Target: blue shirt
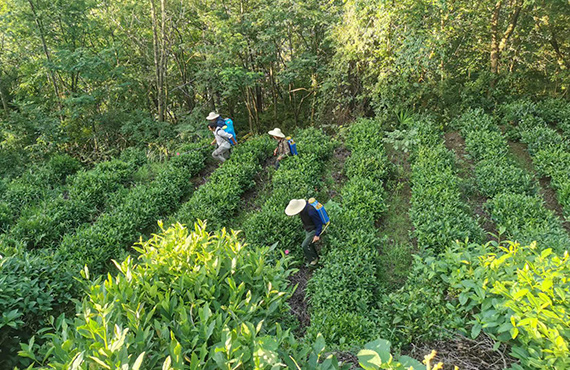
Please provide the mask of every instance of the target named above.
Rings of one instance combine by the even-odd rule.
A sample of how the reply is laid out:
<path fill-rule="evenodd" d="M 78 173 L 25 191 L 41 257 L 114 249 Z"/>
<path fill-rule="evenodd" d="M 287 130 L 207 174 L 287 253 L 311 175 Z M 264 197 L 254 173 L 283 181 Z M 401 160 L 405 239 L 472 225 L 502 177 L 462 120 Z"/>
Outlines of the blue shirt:
<path fill-rule="evenodd" d="M 300 216 L 303 223 L 304 229 L 309 232 L 315 230 L 315 236 L 319 237 L 322 231 L 323 224 L 317 210 L 312 206 L 308 202 L 302 212 L 301 210 Z"/>

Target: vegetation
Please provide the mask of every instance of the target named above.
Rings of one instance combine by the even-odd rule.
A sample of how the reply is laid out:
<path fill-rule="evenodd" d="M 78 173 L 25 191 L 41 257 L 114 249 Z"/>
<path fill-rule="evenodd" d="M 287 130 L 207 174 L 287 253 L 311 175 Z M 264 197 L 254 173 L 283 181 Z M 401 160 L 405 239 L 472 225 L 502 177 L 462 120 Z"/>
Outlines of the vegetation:
<path fill-rule="evenodd" d="M 420 247 L 432 249 L 436 252 L 440 252 L 454 241 L 467 239 L 481 241 L 483 232 L 477 223 L 466 203 L 461 197 L 459 186 L 458 177 L 454 168 L 454 155 L 444 147 L 440 131 L 434 127 L 434 123 L 429 118 L 416 124 L 425 127 L 418 134 L 420 138 L 417 147 L 412 153 L 412 172 L 411 176 L 412 190 L 412 196 L 410 216 L 415 228 L 414 232 Z"/>
<path fill-rule="evenodd" d="M 381 129 L 379 122 L 370 120 L 360 120 L 351 126 L 346 138 L 347 149 L 351 150 L 351 155 L 344 165 L 348 179 L 341 191 L 342 206 L 330 215 L 334 221 L 327 231 L 327 246 L 322 257 L 322 267 L 315 272 L 307 287 L 307 293 L 310 300 L 311 324 L 308 330 L 308 337 L 315 339 L 320 332 L 329 343 L 340 344 L 361 345 L 375 338 L 375 296 L 379 293 L 380 283 L 377 276 L 378 264 L 378 246 L 379 240 L 376 236 L 375 222 L 385 211 L 385 195 L 382 179 L 386 179 L 388 163 L 383 146 L 373 139 Z"/>
<path fill-rule="evenodd" d="M 453 366 L 456 360 L 491 369 L 559 369 L 569 367 L 568 263 L 570 202 L 570 8 L 567 1 L 482 0 L 478 2 L 407 0 L 388 2 L 375 0 L 109 1 L 6 0 L 0 3 L 0 368 L 59 369 L 123 369 L 238 368 L 347 369 L 358 363 L 363 369 L 439 369 L 432 346 L 442 349 L 441 360 Z M 318 245 L 321 258 L 316 268 L 303 267 L 299 218 L 283 214 L 289 199 L 312 197 L 325 204 L 332 221 Z M 205 117 L 211 110 L 234 120 L 238 143 L 225 163 L 214 163 Z M 277 126 L 294 138 L 300 155 L 285 158 L 276 170 L 271 155 L 277 143 L 265 133 Z M 450 342 L 473 351 L 448 354 Z"/>
<path fill-rule="evenodd" d="M 569 244 L 570 239 L 555 214 L 545 208 L 543 199 L 537 193 L 538 185 L 533 181 L 531 176 L 515 164 L 509 153 L 506 139 L 496 126 L 492 124 L 492 118 L 479 110 L 466 113 L 456 122 L 465 137 L 467 150 L 477 162 L 475 171 L 477 182 L 482 193 L 489 198 L 487 206 L 493 219 L 499 227 L 506 231 L 508 237 L 526 243 L 534 241 L 539 241 L 559 252 L 566 250 Z M 507 178 L 504 173 L 510 174 Z"/>

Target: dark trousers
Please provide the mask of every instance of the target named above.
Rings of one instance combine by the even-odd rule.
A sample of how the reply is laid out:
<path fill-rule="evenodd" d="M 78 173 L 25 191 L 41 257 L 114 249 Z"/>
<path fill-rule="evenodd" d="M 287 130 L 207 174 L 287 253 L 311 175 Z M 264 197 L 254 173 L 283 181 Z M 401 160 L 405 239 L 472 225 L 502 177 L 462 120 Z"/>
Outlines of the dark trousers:
<path fill-rule="evenodd" d="M 315 244 L 312 242 L 314 235 L 315 237 L 316 230 L 312 230 L 314 231 L 305 231 L 305 238 L 302 244 L 303 251 L 307 260 L 310 263 L 315 259 L 319 257 L 315 248 Z"/>

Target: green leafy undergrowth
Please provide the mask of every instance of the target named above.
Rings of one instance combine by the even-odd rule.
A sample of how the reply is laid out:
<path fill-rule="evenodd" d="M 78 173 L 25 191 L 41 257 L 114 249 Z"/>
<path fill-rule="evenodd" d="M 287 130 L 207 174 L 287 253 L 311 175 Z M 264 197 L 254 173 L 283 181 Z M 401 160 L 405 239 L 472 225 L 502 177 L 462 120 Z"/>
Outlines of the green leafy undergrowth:
<path fill-rule="evenodd" d="M 472 315 L 467 322 L 469 331 L 464 329 L 465 334 L 475 339 L 482 330 L 496 341 L 507 343 L 511 348 L 511 355 L 519 360 L 521 365 L 512 365 L 516 369 L 530 368 L 543 369 L 556 369 L 565 368 L 570 365 L 568 346 L 570 338 L 570 306 L 566 298 L 570 288 L 570 284 L 567 277 L 569 272 L 568 253 L 556 254 L 551 248 L 533 243 L 529 245 L 522 245 L 518 243 L 507 242 L 500 246 L 492 243 L 484 245 L 458 245 L 448 251 L 444 259 L 435 262 L 449 286 L 448 294 L 455 296 L 452 306 L 461 315 L 468 313 Z"/>
<path fill-rule="evenodd" d="M 37 206 L 26 210 L 11 230 L 9 237 L 29 248 L 40 248 L 57 247 L 65 234 L 72 232 L 82 224 L 93 222 L 99 214 L 114 205 L 122 203 L 123 192 L 133 184 L 133 175 L 140 166 L 141 162 L 135 158 L 128 158 L 129 162 L 118 159 L 99 163 L 91 170 L 79 172 L 68 181 L 68 186 L 63 189 L 56 198 L 47 198 Z"/>
<path fill-rule="evenodd" d="M 523 245 L 513 242 L 490 242 L 484 245 L 478 244 L 456 243 L 438 257 L 415 258 L 414 270 L 405 286 L 398 291 L 382 298 L 382 333 L 391 333 L 385 337 L 393 339 L 399 346 L 416 341 L 427 341 L 444 337 L 455 330 L 475 340 L 482 331 L 498 343 L 506 343 L 511 349 L 511 355 L 521 364 L 513 364 L 511 369 L 555 369 L 566 368 L 569 364 L 568 345 L 570 338 L 570 306 L 567 299 L 570 287 L 568 279 L 568 253 L 557 254 L 547 246 L 534 243 Z"/>
<path fill-rule="evenodd" d="M 522 142 L 527 144 L 536 170 L 540 175 L 551 179 L 551 185 L 557 193 L 558 201 L 562 205 L 566 217 L 570 216 L 570 144 L 569 137 L 570 119 L 565 114 L 570 112 L 570 104 L 553 100 L 537 104 L 522 101 L 508 105 L 504 109 L 510 112 L 518 112 L 515 116 L 518 123 L 517 130 Z M 548 125 L 558 125 L 566 135 L 562 135 Z M 520 108 L 521 105 L 530 107 L 524 111 Z"/>
<path fill-rule="evenodd" d="M 279 321 L 288 308 L 285 302 L 292 294 L 287 278 L 293 271 L 287 267 L 289 257 L 282 257 L 270 265 L 267 261 L 269 248 L 254 249 L 242 243 L 236 232 L 217 231 L 210 234 L 200 222 L 190 230 L 177 224 L 135 248 L 141 253 L 137 260 L 129 257 L 117 264 L 118 273 L 99 278 L 92 282 L 83 300 L 78 303 L 76 318 L 72 320 L 61 316 L 42 335 L 48 342 L 40 347 L 32 341 L 22 345 L 21 355 L 33 359 L 37 368 L 105 368 L 158 369 L 162 368 L 217 369 L 250 368 L 265 369 L 279 367 L 311 369 L 339 369 L 339 362 L 331 355 L 325 355 L 325 342 L 320 335 L 311 347 L 298 342 L 289 331 L 281 328 Z"/>
<path fill-rule="evenodd" d="M 77 285 L 68 263 L 49 254 L 41 251 L 37 253 L 23 252 L 8 256 L 0 256 L 0 368 L 14 368 L 14 366 L 27 366 L 29 361 L 16 355 L 20 341 L 27 342 L 37 330 L 49 324 L 49 315 L 58 315 L 67 308 L 71 298 L 77 295 Z"/>
<path fill-rule="evenodd" d="M 75 261 L 81 265 L 87 265 L 92 271 L 97 273 L 104 272 L 112 259 L 121 257 L 131 244 L 147 233 L 157 220 L 168 215 L 177 208 L 180 200 L 192 190 L 190 179 L 198 173 L 204 166 L 204 155 L 196 150 L 172 158 L 149 184 L 137 186 L 128 192 L 121 203 L 108 212 L 104 213 L 92 224 L 81 228 L 74 234 L 67 234 L 57 252 L 65 258 Z"/>
<path fill-rule="evenodd" d="M 63 154 L 54 155 L 44 166 L 33 166 L 26 171 L 19 177 L 0 186 L 0 231 L 6 232 L 13 223 L 17 221 L 21 213 L 29 208 L 34 207 L 44 199 L 51 199 L 61 193 L 64 186 L 69 178 L 82 168 L 80 162 L 74 158 Z"/>

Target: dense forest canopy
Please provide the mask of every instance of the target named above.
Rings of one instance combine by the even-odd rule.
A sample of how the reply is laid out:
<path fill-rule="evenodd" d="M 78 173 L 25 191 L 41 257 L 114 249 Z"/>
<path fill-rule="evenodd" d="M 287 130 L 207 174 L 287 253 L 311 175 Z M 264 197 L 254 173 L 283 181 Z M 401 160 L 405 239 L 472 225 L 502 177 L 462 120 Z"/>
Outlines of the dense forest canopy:
<path fill-rule="evenodd" d="M 89 161 L 104 157 L 126 146 L 165 142 L 176 137 L 189 138 L 203 127 L 206 112 L 216 110 L 235 119 L 241 132 L 259 132 L 278 123 L 285 128 L 316 123 L 344 122 L 351 117 L 387 107 L 394 110 L 435 108 L 447 114 L 460 104 L 476 104 L 488 108 L 508 96 L 567 96 L 570 56 L 570 5 L 566 0 L 544 1 L 513 0 L 473 1 L 422 0 L 384 1 L 254 0 L 250 1 L 94 0 L 63 1 L 34 0 L 3 0 L 0 5 L 0 136 L 4 156 L 13 165 L 24 160 L 14 153 L 23 149 L 28 156 L 37 157 L 62 149 Z"/>

